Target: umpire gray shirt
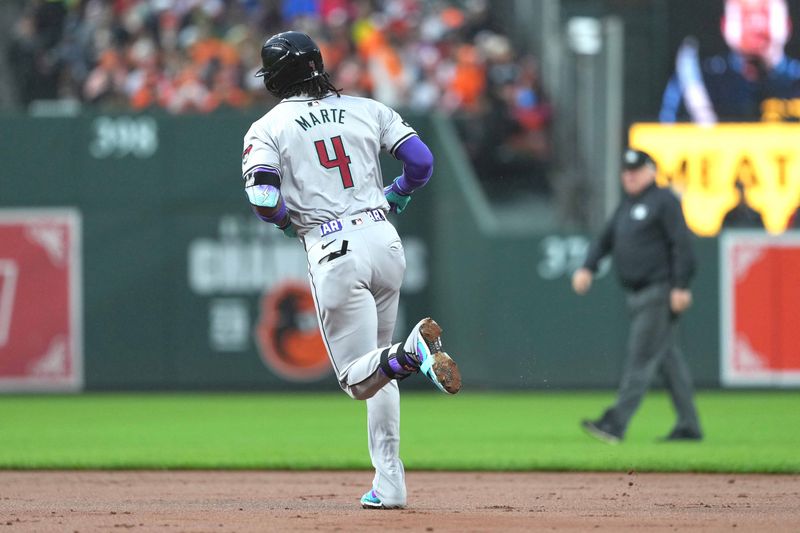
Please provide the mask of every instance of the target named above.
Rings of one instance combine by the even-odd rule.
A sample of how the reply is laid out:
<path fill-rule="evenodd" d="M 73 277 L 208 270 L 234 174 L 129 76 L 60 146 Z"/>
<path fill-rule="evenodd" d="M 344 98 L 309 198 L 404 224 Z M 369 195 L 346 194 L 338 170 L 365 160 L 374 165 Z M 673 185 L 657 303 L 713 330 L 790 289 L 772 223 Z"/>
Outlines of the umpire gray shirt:
<path fill-rule="evenodd" d="M 691 245 L 690 236 L 679 201 L 670 190 L 660 188 L 654 183 L 637 196 L 625 196 L 599 237 L 591 246 L 584 266 L 595 273 L 600 260 L 611 252 L 616 271 L 623 286 L 628 289 L 636 291 L 656 283 L 666 282 L 675 288 L 687 288 L 695 270 L 695 260 Z"/>

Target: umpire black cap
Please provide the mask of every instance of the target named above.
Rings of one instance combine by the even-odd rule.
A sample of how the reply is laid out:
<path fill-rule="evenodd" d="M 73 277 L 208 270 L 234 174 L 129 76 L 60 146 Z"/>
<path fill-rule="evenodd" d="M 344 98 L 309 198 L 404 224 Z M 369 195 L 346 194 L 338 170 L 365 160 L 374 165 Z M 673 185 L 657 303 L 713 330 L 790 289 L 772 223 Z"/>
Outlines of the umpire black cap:
<path fill-rule="evenodd" d="M 626 170 L 633 170 L 638 169 L 646 165 L 650 165 L 651 167 L 656 168 L 655 162 L 651 156 L 644 151 L 628 148 L 623 155 L 622 167 Z"/>

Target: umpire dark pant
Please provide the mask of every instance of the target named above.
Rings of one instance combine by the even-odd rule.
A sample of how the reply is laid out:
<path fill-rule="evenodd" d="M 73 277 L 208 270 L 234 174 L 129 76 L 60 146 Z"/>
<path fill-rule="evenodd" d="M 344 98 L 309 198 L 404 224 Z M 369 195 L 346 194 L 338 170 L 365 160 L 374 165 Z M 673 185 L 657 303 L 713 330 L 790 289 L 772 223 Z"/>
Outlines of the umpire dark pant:
<path fill-rule="evenodd" d="M 627 292 L 627 304 L 631 318 L 631 323 L 628 344 L 628 356 L 619 388 L 616 404 L 605 412 L 602 420 L 604 425 L 620 436 L 624 435 L 631 418 L 639 406 L 657 371 L 661 370 L 677 414 L 677 422 L 674 429 L 700 433 L 699 422 L 693 399 L 694 394 L 690 373 L 677 343 L 677 318 L 670 309 L 670 288 L 668 284 L 655 284 L 638 291 Z"/>

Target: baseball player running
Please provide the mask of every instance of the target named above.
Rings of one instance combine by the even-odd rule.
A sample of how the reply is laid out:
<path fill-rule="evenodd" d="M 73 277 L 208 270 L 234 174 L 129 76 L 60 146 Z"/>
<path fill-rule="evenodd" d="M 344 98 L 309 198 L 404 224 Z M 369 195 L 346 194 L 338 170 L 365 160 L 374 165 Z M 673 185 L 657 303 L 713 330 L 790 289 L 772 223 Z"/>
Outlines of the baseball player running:
<path fill-rule="evenodd" d="M 372 487 L 360 500 L 364 508 L 403 508 L 407 500 L 403 464 L 399 457 L 399 380 L 420 371 L 442 391 L 454 395 L 462 385 L 457 365 L 442 349 L 440 326 L 430 318 L 420 320 L 403 343 L 391 344 L 406 259 L 401 240 L 385 213 L 401 213 L 409 203 L 413 192 L 426 184 L 432 173 L 433 155 L 413 130 L 396 112 L 375 100 L 341 95 L 325 72 L 319 47 L 307 34 L 291 31 L 271 36 L 261 47 L 262 68 L 258 71 L 268 91 L 282 101 L 251 126 L 244 139 L 242 163 L 245 192 L 256 214 L 264 221 L 274 224 L 289 237 L 299 237 L 307 253 L 309 277 L 322 336 L 341 388 L 354 399 L 367 400 L 368 445 L 375 474 Z M 379 150 L 384 149 L 403 162 L 403 173 L 384 189 L 379 159 Z"/>

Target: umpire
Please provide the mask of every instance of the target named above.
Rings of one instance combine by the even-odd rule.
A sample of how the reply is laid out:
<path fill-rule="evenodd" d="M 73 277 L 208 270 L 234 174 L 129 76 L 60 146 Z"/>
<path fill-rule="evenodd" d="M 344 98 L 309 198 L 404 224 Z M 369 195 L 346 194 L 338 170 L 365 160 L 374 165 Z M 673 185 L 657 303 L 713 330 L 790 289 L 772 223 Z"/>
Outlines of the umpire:
<path fill-rule="evenodd" d="M 695 270 L 695 261 L 687 228 L 679 201 L 671 192 L 655 185 L 656 166 L 652 158 L 644 152 L 628 148 L 624 154 L 621 180 L 625 195 L 599 238 L 592 244 L 584 265 L 573 274 L 572 283 L 575 292 L 581 296 L 589 290 L 600 260 L 611 252 L 617 274 L 626 292 L 626 300 L 631 318 L 627 359 L 619 389 L 616 404 L 607 410 L 598 421 L 584 420 L 581 425 L 590 435 L 610 443 L 616 443 L 623 439 L 628 425 L 658 370 L 663 374 L 678 417 L 676 425 L 665 440 L 702 440 L 702 435 L 694 402 L 690 374 L 677 343 L 677 323 L 679 315 L 691 305 L 692 295 L 688 287 Z"/>

